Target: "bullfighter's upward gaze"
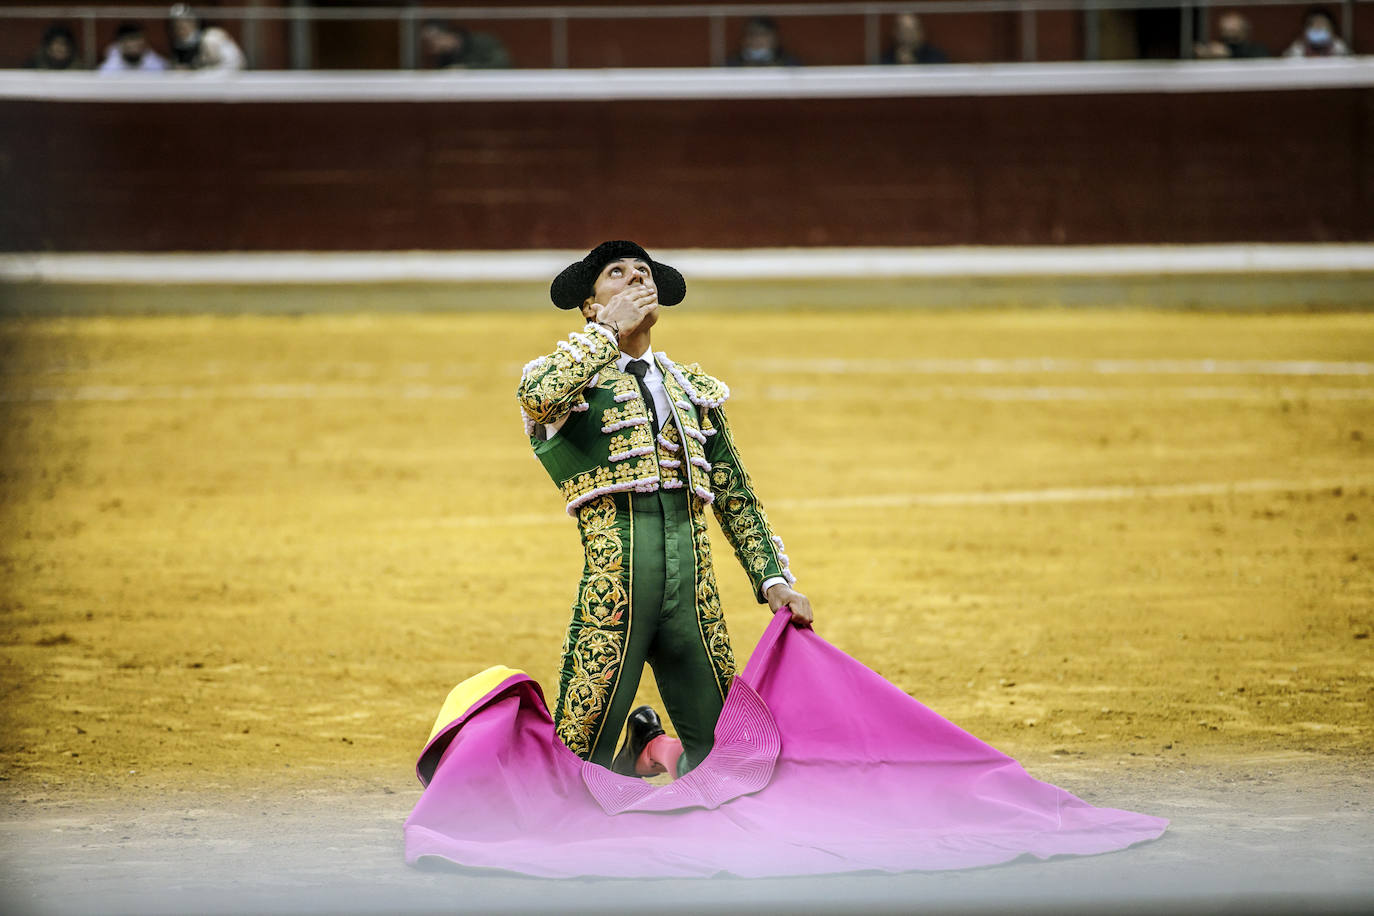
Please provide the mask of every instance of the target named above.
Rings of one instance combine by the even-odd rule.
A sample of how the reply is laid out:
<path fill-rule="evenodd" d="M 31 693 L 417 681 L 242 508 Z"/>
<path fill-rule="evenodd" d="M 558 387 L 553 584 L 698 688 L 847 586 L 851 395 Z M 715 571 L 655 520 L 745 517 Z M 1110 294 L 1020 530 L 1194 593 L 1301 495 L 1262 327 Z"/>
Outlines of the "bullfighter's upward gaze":
<path fill-rule="evenodd" d="M 775 611 L 788 606 L 795 624 L 808 625 L 813 618 L 809 600 L 796 590 L 782 541 L 773 531 L 741 461 L 723 409 L 730 389 L 694 364 L 683 365 L 651 349 L 650 336 L 663 307 L 681 303 L 687 290 L 683 275 L 630 241 L 607 241 L 562 271 L 549 290 L 557 308 L 580 311 L 587 324 L 525 367 L 517 393 L 532 446 L 579 526 L 585 561 L 564 645 L 555 718 L 557 736 L 578 755 L 624 774 L 685 773 L 709 754 L 721 708 L 736 666 L 717 591 L 705 514 L 710 505 L 760 600 Z M 666 736 L 654 711 L 647 706 L 630 711 L 645 662 L 649 663 L 680 742 Z M 630 728 L 620 752 L 612 753 L 628 714 Z"/>

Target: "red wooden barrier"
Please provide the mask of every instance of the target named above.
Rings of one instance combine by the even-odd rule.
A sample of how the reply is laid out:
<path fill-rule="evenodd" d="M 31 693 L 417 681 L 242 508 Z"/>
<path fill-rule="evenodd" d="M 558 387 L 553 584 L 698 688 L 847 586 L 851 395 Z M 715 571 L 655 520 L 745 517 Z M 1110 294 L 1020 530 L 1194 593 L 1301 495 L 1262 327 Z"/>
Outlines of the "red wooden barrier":
<path fill-rule="evenodd" d="M 1374 237 L 1374 89 L 1013 97 L 566 102 L 338 103 L 104 103 L 0 102 L 0 249 L 13 251 L 330 250 L 577 248 L 611 235 L 651 239 L 659 247 L 1372 241 Z"/>

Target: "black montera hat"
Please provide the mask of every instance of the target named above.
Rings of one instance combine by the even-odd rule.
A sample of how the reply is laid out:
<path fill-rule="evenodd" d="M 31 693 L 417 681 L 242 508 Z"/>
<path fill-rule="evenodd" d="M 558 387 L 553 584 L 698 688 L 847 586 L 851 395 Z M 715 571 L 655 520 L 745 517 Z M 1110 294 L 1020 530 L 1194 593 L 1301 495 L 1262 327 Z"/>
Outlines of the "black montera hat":
<path fill-rule="evenodd" d="M 632 241 L 615 240 L 600 243 L 582 259 L 569 265 L 553 281 L 550 288 L 551 299 L 558 308 L 568 310 L 580 308 L 586 299 L 593 294 L 593 284 L 603 267 L 613 261 L 629 257 L 642 259 L 650 265 L 660 305 L 675 306 L 685 298 L 686 288 L 685 280 L 679 271 L 666 264 L 654 261 L 642 247 Z"/>

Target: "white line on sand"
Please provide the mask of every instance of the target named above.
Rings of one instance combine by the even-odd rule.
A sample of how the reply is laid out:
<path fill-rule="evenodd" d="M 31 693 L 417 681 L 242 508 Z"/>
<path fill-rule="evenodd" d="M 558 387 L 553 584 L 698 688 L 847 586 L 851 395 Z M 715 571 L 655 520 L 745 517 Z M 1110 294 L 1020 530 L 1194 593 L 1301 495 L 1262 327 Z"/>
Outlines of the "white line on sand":
<path fill-rule="evenodd" d="M 911 374 L 916 375 L 1048 375 L 1141 376 L 1232 375 L 1316 377 L 1325 376 L 1374 377 L 1374 361 L 1221 359 L 1216 357 L 1176 358 L 1062 358 L 1042 356 L 976 357 L 942 358 L 825 358 L 801 360 L 758 357 L 732 360 L 733 375 L 763 372 L 771 376 Z M 218 382 L 247 376 L 260 378 L 300 376 L 348 380 L 320 384 L 376 383 L 398 375 L 407 381 L 425 378 L 449 378 L 501 374 L 518 378 L 523 362 L 499 359 L 472 359 L 461 361 L 395 363 L 357 360 L 330 360 L 310 361 L 284 360 L 210 361 L 187 371 L 192 375 Z M 97 365 L 76 365 L 59 361 L 19 366 L 0 366 L 0 376 L 47 375 L 81 372 L 91 375 L 118 373 L 135 377 L 145 366 L 134 359 Z"/>
<path fill-rule="evenodd" d="M 1175 401 L 1232 401 L 1271 404 L 1281 401 L 1374 401 L 1374 387 L 1310 387 L 1252 388 L 1219 386 L 1087 387 L 1057 386 L 957 386 L 951 385 L 883 390 L 883 401 L 922 401 L 955 400 L 995 402 L 1133 402 L 1152 404 Z M 778 401 L 812 401 L 826 394 L 827 389 L 821 386 L 768 386 L 762 393 L 763 399 Z"/>
<path fill-rule="evenodd" d="M 453 385 L 341 383 L 266 383 L 250 385 L 88 385 L 72 387 L 41 387 L 0 391 L 0 402 L 80 402 L 109 403 L 154 401 L 305 400 L 452 400 L 472 397 L 469 388 Z M 889 401 L 931 401 L 944 400 L 1023 403 L 1102 402 L 1156 404 L 1179 401 L 1231 401 L 1270 404 L 1279 401 L 1374 401 L 1374 387 L 1333 387 L 1327 386 L 1263 388 L 1220 386 L 1087 387 L 1081 386 L 976 386 L 945 385 L 886 390 L 882 399 Z M 809 401 L 826 394 L 826 387 L 811 385 L 769 385 L 760 392 L 763 401 Z"/>
<path fill-rule="evenodd" d="M 901 493 L 770 500 L 769 508 L 815 512 L 868 508 L 955 507 L 1127 501 L 1202 496 L 1221 496 L 1284 491 L 1310 492 L 1320 490 L 1374 486 L 1374 478 L 1286 480 L 1269 479 L 1177 484 L 1121 485 L 970 492 L 926 493 Z M 455 528 L 520 527 L 561 524 L 567 516 L 556 511 L 531 513 L 400 520 L 387 523 L 385 527 L 407 528 L 414 527 Z"/>
<path fill-rule="evenodd" d="M 863 508 L 895 508 L 1093 502 L 1240 494 L 1282 491 L 1306 491 L 1363 486 L 1371 481 L 1334 479 L 1291 481 L 1263 479 L 1259 480 L 1208 483 L 1142 485 L 1121 485 L 982 492 L 882 494 L 863 496 L 805 498 L 773 501 L 772 505 L 785 509 L 824 510 Z"/>
<path fill-rule="evenodd" d="M 50 387 L 22 390 L 0 391 L 0 402 L 121 402 L 175 400 L 417 400 L 461 399 L 469 396 L 468 389 L 458 386 L 339 384 L 289 383 L 266 383 L 247 385 L 213 386 L 163 385 L 90 385 L 67 388 Z"/>
<path fill-rule="evenodd" d="M 1182 359 L 1083 359 L 1040 357 L 1013 357 L 1009 358 L 961 358 L 859 359 L 835 358 L 808 360 L 800 364 L 796 360 L 760 358 L 737 362 L 740 367 L 781 373 L 801 369 L 808 374 L 1041 374 L 1142 375 L 1262 375 L 1285 376 L 1374 376 L 1374 362 L 1348 361 L 1222 359 L 1210 358 Z"/>

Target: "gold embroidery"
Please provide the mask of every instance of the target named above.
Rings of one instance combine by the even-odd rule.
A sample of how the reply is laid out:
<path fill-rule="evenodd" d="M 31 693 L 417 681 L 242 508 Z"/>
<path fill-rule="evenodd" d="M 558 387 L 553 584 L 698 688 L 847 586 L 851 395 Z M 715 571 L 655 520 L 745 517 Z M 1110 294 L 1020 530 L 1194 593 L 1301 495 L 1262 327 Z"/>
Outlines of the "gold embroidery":
<path fill-rule="evenodd" d="M 710 475 L 711 487 L 716 497 L 712 505 L 721 526 L 756 590 L 770 571 L 780 575 L 782 565 L 776 554 L 766 513 L 753 494 L 750 482 L 734 450 L 727 425 L 721 416 L 718 427 L 719 445 Z"/>
<path fill-rule="evenodd" d="M 611 471 L 604 467 L 598 467 L 592 471 L 584 472 L 563 482 L 561 486 L 565 503 L 570 503 L 575 499 L 597 488 L 611 485 L 614 481 Z"/>
<path fill-rule="evenodd" d="M 609 450 L 612 455 L 640 448 L 654 445 L 652 429 L 647 425 L 638 425 L 627 429 L 620 434 L 613 436 L 610 441 Z"/>
<path fill-rule="evenodd" d="M 691 488 L 700 487 L 704 490 L 709 490 L 707 477 L 704 470 L 692 460 L 705 461 L 704 447 L 694 438 L 686 437 L 683 441 L 683 468 Z"/>
<path fill-rule="evenodd" d="M 680 437 L 675 424 L 667 424 L 661 429 L 660 434 L 664 440 L 668 442 L 672 445 L 680 445 Z M 664 457 L 675 458 L 680 457 L 680 453 L 675 451 Z"/>
<path fill-rule="evenodd" d="M 689 499 L 692 535 L 696 568 L 695 585 L 695 600 L 700 632 L 712 664 L 720 691 L 723 698 L 737 669 L 721 606 L 714 574 L 704 506 L 700 500 Z"/>
<path fill-rule="evenodd" d="M 703 436 L 696 408 L 692 407 L 685 390 L 674 374 L 670 372 L 665 375 L 665 386 L 674 405 L 675 414 L 682 425 L 681 439 L 682 451 L 674 455 L 682 461 L 682 474 L 694 500 L 698 499 L 697 488 L 709 490 L 708 481 L 700 463 L 705 461 L 705 450 L 698 436 Z M 684 409 L 678 402 L 687 403 L 689 408 Z M 692 459 L 696 459 L 698 463 L 694 464 Z"/>
<path fill-rule="evenodd" d="M 661 430 L 659 436 L 671 445 L 678 446 L 676 450 L 666 447 L 660 442 L 655 442 L 656 450 L 655 461 L 660 459 L 672 462 L 666 466 L 659 460 L 659 473 L 662 485 L 666 491 L 678 488 L 681 484 L 682 473 L 680 465 L 684 458 L 680 446 L 679 436 L 675 424 L 667 423 Z"/>
<path fill-rule="evenodd" d="M 612 496 L 602 496 L 587 503 L 579 512 L 586 566 L 573 621 L 564 650 L 572 662 L 572 673 L 563 684 L 557 706 L 556 734 L 578 756 L 588 757 L 599 734 L 605 712 L 623 664 L 629 621 L 630 600 L 623 543 L 616 525 L 617 508 Z"/>
<path fill-rule="evenodd" d="M 637 397 L 618 406 L 607 407 L 601 414 L 601 422 L 604 427 L 612 427 L 629 420 L 640 419 L 647 419 L 643 398 Z"/>
<path fill-rule="evenodd" d="M 568 414 L 579 401 L 585 400 L 582 391 L 593 376 L 609 362 L 614 360 L 618 351 L 605 335 L 589 327 L 582 333 L 573 335 L 572 343 L 563 343 L 576 351 L 581 359 L 574 359 L 572 354 L 561 347 L 527 367 L 517 391 L 517 397 L 525 413 L 538 424 L 548 424 Z"/>
<path fill-rule="evenodd" d="M 617 464 L 614 471 L 614 477 L 617 482 L 624 482 L 636 480 L 643 476 L 644 469 L 642 460 L 640 461 L 628 461 Z M 652 471 L 652 467 L 648 470 Z"/>
<path fill-rule="evenodd" d="M 602 467 L 576 475 L 559 486 L 570 513 L 582 505 L 579 501 L 601 489 L 611 487 L 621 490 L 657 488 L 659 479 L 657 461 L 653 452 L 613 464 L 610 468 Z M 651 445 L 652 440 L 645 440 L 644 445 Z"/>
<path fill-rule="evenodd" d="M 625 395 L 638 395 L 639 391 L 637 382 L 634 376 L 619 370 L 612 365 L 607 367 L 601 374 L 596 387 L 610 391 L 614 396 Z"/>
<path fill-rule="evenodd" d="M 687 427 L 695 429 L 698 424 L 696 409 L 692 406 L 689 396 L 673 372 L 665 372 L 664 377 L 665 390 L 673 406 L 674 414 L 683 421 Z M 682 404 L 688 404 L 687 408 L 683 408 Z"/>
<path fill-rule="evenodd" d="M 684 425 L 684 434 L 694 441 L 698 441 L 692 436 L 690 431 L 700 432 L 698 421 L 693 411 L 683 409 L 678 406 L 678 414 Z"/>
<path fill-rule="evenodd" d="M 560 703 L 560 716 L 556 728 L 557 735 L 574 753 L 585 759 L 589 757 L 624 655 L 624 634 L 585 627 L 580 633 L 572 649 L 574 667 L 572 676 L 567 682 Z"/>
<path fill-rule="evenodd" d="M 707 402 L 709 406 L 718 406 L 729 398 L 729 389 L 724 383 L 703 371 L 699 363 L 679 364 L 678 368 L 693 387 L 698 398 Z"/>

